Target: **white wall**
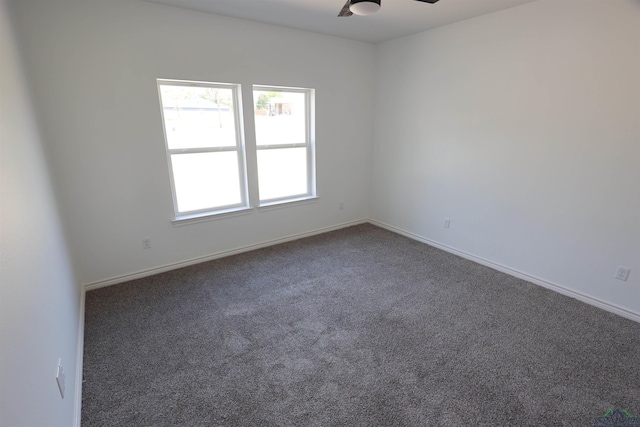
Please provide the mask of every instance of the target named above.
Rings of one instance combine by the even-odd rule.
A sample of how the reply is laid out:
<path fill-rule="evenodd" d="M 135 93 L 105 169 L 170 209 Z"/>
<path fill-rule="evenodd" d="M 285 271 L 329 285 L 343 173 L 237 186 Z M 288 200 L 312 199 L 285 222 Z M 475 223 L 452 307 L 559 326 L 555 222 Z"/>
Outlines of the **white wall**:
<path fill-rule="evenodd" d="M 636 0 L 592 0 L 570 1 L 542 0 L 380 45 L 377 68 L 374 152 L 372 183 L 372 219 L 466 253 L 627 310 L 638 316 L 640 311 L 640 2 Z M 632 268 L 628 283 L 612 278 L 618 265 Z M 451 229 L 442 228 L 445 216 L 451 219 Z"/>
<path fill-rule="evenodd" d="M 375 50 L 373 45 L 133 0 L 34 0 L 16 2 L 16 15 L 26 60 L 49 149 L 63 214 L 70 225 L 70 246 L 77 259 L 80 281 L 90 283 L 305 232 L 367 218 L 371 152 Z M 170 224 L 173 213 L 155 78 L 169 78 L 240 83 L 245 85 L 245 103 L 251 101 L 250 84 L 266 84 L 316 88 L 318 202 L 179 227 Z M 151 237 L 152 249 L 142 250 L 141 238 Z M 338 210 L 339 201 L 344 201 L 344 210 Z"/>
<path fill-rule="evenodd" d="M 80 289 L 74 277 L 43 152 L 43 140 L 39 133 L 23 74 L 6 0 L 0 0 L 0 75 L 2 79 L 0 89 L 0 425 L 9 427 L 71 426 L 74 419 L 75 379 L 80 306 Z M 66 396 L 61 400 L 55 378 L 58 358 L 62 358 L 66 374 Z"/>

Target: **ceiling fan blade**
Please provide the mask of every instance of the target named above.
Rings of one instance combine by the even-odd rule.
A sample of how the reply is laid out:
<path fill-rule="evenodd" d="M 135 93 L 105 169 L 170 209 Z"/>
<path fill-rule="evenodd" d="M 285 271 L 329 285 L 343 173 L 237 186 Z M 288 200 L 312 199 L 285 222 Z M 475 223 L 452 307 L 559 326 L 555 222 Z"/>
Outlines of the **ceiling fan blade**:
<path fill-rule="evenodd" d="M 345 17 L 352 16 L 353 14 L 350 10 L 350 4 L 351 0 L 347 0 L 345 4 L 337 16 L 340 17 Z"/>
<path fill-rule="evenodd" d="M 434 4 L 440 0 L 415 0 L 418 1 L 425 2 L 427 3 Z"/>

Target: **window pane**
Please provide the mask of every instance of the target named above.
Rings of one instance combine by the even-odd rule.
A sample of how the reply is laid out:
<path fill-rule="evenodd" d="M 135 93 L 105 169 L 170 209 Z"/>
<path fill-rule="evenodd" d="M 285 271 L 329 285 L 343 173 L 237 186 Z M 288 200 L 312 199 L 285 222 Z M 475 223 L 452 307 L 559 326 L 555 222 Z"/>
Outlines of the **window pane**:
<path fill-rule="evenodd" d="M 237 152 L 223 152 L 180 154 L 171 155 L 171 160 L 178 208 L 178 212 L 188 212 L 198 210 L 240 204 L 242 201 Z"/>
<path fill-rule="evenodd" d="M 255 90 L 254 95 L 256 142 L 258 146 L 282 144 L 307 143 L 306 128 L 306 110 L 305 93 L 278 91 L 263 91 Z"/>
<path fill-rule="evenodd" d="M 160 85 L 160 89 L 168 149 L 200 148 L 209 147 L 227 147 L 236 145 L 236 127 L 235 123 L 233 90 L 229 88 Z"/>
<path fill-rule="evenodd" d="M 306 148 L 302 147 L 300 148 L 268 149 L 258 150 L 257 154 L 258 162 L 259 193 L 261 201 L 281 198 L 290 196 L 303 195 L 308 194 L 307 155 Z"/>

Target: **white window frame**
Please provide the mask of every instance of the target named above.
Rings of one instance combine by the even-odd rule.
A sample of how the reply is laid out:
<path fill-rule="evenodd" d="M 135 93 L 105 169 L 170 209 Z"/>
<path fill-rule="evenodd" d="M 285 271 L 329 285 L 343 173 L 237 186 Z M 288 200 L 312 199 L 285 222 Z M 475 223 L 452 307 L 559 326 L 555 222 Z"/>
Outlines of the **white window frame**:
<path fill-rule="evenodd" d="M 168 79 L 157 79 L 157 87 L 161 113 L 165 143 L 165 148 L 170 178 L 174 212 L 174 222 L 198 219 L 209 216 L 234 213 L 250 209 L 248 194 L 246 153 L 242 107 L 241 84 L 219 83 Z M 170 149 L 168 143 L 164 113 L 164 105 L 162 101 L 161 88 L 163 86 L 180 86 L 213 88 L 232 89 L 236 132 L 236 146 L 177 149 Z M 227 152 L 232 151 L 237 153 L 241 201 L 240 203 L 204 209 L 179 212 L 171 156 L 175 154 L 207 153 L 214 152 Z"/>
<path fill-rule="evenodd" d="M 293 148 L 306 148 L 307 156 L 307 190 L 305 193 L 266 200 L 261 200 L 258 193 L 258 202 L 260 207 L 265 207 L 317 198 L 316 189 L 316 171 L 315 148 L 315 90 L 310 88 L 303 88 L 279 86 L 261 85 L 252 85 L 253 104 L 255 108 L 255 91 L 264 91 L 301 93 L 305 95 L 305 135 L 306 141 L 302 143 L 274 145 L 258 145 L 256 140 L 256 159 L 259 150 L 263 150 Z"/>

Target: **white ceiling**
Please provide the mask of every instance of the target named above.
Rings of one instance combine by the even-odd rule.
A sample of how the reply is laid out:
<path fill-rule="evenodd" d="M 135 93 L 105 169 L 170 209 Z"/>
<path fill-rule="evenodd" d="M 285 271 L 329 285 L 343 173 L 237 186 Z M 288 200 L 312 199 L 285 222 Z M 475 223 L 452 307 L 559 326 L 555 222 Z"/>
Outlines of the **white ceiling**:
<path fill-rule="evenodd" d="M 382 0 L 381 9 L 373 15 L 366 16 L 336 17 L 346 0 L 146 0 L 152 2 L 266 23 L 373 43 L 377 43 L 408 35 L 537 0 L 441 0 L 435 5 L 412 0 Z"/>

